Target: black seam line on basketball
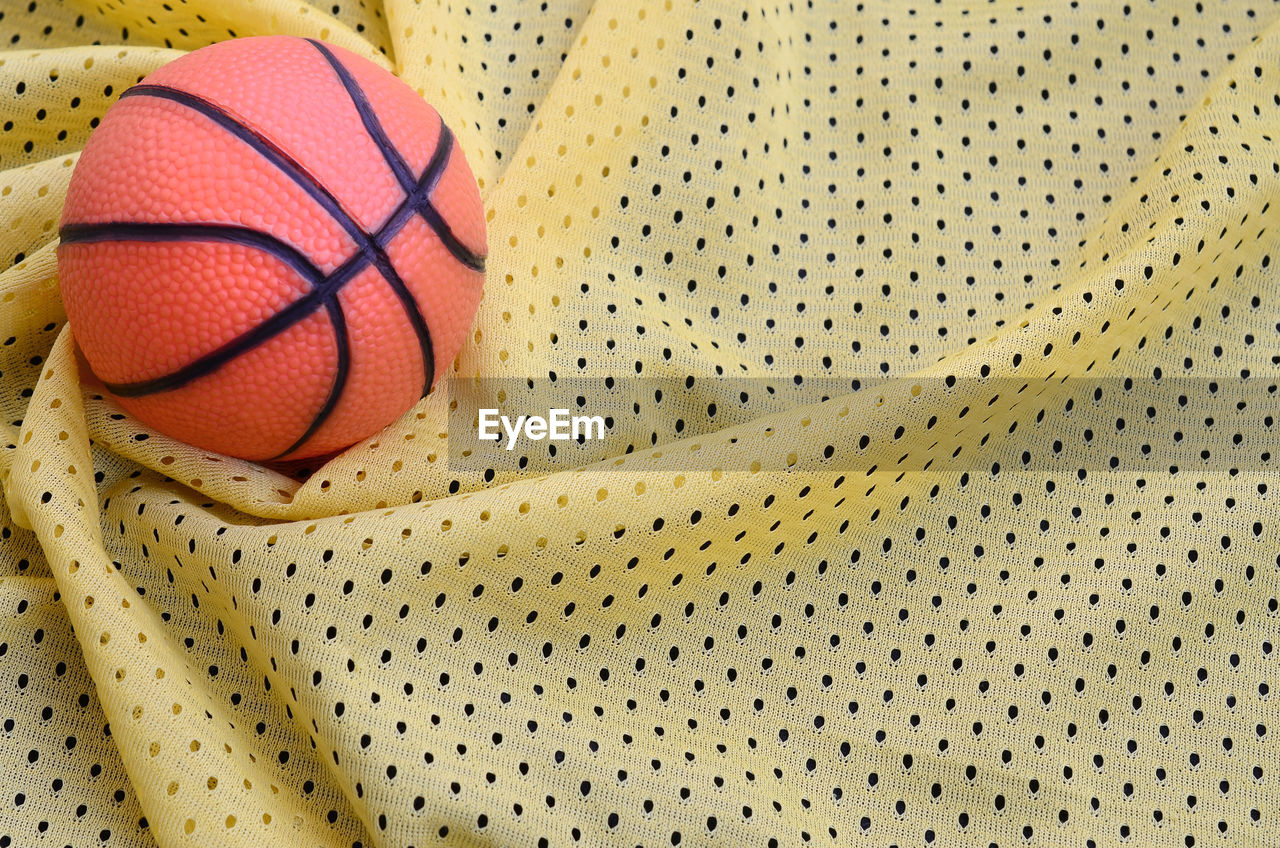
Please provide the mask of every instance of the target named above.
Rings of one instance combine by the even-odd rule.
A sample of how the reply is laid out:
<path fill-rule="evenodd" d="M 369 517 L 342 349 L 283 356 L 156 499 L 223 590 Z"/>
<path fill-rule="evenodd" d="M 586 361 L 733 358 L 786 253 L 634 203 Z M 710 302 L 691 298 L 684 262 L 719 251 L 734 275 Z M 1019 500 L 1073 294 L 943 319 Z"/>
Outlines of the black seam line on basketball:
<path fill-rule="evenodd" d="M 433 344 L 424 318 L 407 286 L 389 259 L 380 240 L 376 237 L 369 240 L 360 249 L 370 264 L 377 269 L 401 302 L 404 311 L 418 338 L 423 360 L 424 372 L 423 396 L 429 391 L 434 373 L 427 370 L 428 360 L 432 358 Z M 412 209 L 407 215 L 402 212 L 409 207 L 409 197 L 392 213 L 386 224 L 396 222 L 395 231 L 399 231 L 411 216 Z"/>
<path fill-rule="evenodd" d="M 258 247 L 288 262 L 282 254 L 292 253 L 300 264 L 288 263 L 313 285 L 312 290 L 254 327 L 170 374 L 149 380 L 125 383 L 103 383 L 117 396 L 137 397 L 180 388 L 195 380 L 213 373 L 233 359 L 272 339 L 311 315 L 330 297 L 335 297 L 342 287 L 368 266 L 368 256 L 359 251 L 326 277 L 300 253 L 290 246 L 265 233 L 231 225 L 201 224 L 136 223 L 74 224 L 63 227 L 63 243 L 81 243 L 111 241 L 212 241 Z M 375 237 L 382 240 L 394 237 L 412 215 L 412 210 L 406 209 L 381 228 Z"/>
<path fill-rule="evenodd" d="M 415 180 L 410 168 L 399 151 L 391 141 L 363 90 L 345 65 L 322 43 L 313 39 L 307 41 L 317 50 L 331 68 L 353 104 L 370 139 L 378 149 L 405 193 L 405 200 L 392 216 L 397 219 L 406 208 L 421 213 L 424 206 L 429 207 L 430 196 L 438 184 L 447 165 L 452 146 L 452 135 L 442 120 L 436 147 L 420 179 Z M 434 380 L 435 364 L 433 339 L 417 300 L 398 278 L 383 274 L 399 299 L 406 315 L 418 336 L 424 371 L 423 396 L 428 393 Z M 433 228 L 442 242 L 448 247 L 450 240 L 457 241 L 447 226 Z M 450 252 L 465 264 L 470 253 L 450 248 Z"/>
<path fill-rule="evenodd" d="M 428 394 L 434 381 L 435 371 L 434 341 L 416 299 L 398 276 L 383 276 L 386 281 L 396 295 L 419 340 L 420 352 L 424 370 L 422 395 Z M 419 183 L 408 195 L 405 200 L 396 210 L 385 226 L 399 232 L 414 215 L 413 202 L 419 191 L 428 191 L 430 168 Z"/>
<path fill-rule="evenodd" d="M 215 104 L 184 91 L 156 85 L 140 84 L 128 89 L 122 96 L 151 96 L 166 99 L 188 107 L 203 115 L 248 145 L 301 187 L 345 229 L 357 244 L 357 255 L 363 254 L 367 262 L 376 268 L 397 294 L 419 339 L 424 355 L 424 395 L 430 389 L 435 370 L 427 365 L 434 360 L 428 328 L 406 286 L 386 254 L 381 240 L 366 233 L 342 207 L 335 197 L 295 160 L 269 140 L 243 124 Z M 410 193 L 402 203 L 402 207 L 412 201 L 416 195 Z M 402 222 L 386 240 L 402 227 Z M 437 169 L 443 171 L 444 164 L 440 164 Z"/>
<path fill-rule="evenodd" d="M 313 286 L 318 286 L 324 281 L 324 274 L 303 254 L 292 246 L 266 233 L 235 225 L 196 223 L 142 222 L 105 222 L 88 224 L 67 224 L 59 230 L 60 241 L 65 244 L 117 241 L 140 241 L 151 242 L 184 241 L 219 242 L 256 248 L 275 257 L 288 265 Z"/>
<path fill-rule="evenodd" d="M 178 90 L 158 87 L 166 92 L 171 92 L 191 98 L 178 101 L 198 110 L 247 143 L 311 194 L 352 237 L 368 262 L 375 267 L 395 292 L 418 339 L 424 366 L 423 395 L 428 394 L 434 378 L 434 352 L 428 326 L 408 288 L 385 252 L 384 243 L 363 230 L 343 208 L 334 196 L 299 164 L 267 139 L 241 123 L 214 104 Z M 412 203 L 415 195 L 407 191 L 401 206 Z"/>
<path fill-rule="evenodd" d="M 208 241 L 243 245 L 260 249 L 286 262 L 314 287 L 322 286 L 326 280 L 321 272 L 300 253 L 290 246 L 258 231 L 225 225 L 146 223 L 67 224 L 60 232 L 62 243 L 68 244 L 110 241 Z M 267 341 L 312 314 L 322 302 L 311 292 L 294 301 L 259 324 L 174 372 L 150 380 L 120 383 L 103 382 L 112 393 L 122 397 L 138 397 L 175 389 L 214 372 L 227 362 Z"/>
<path fill-rule="evenodd" d="M 366 254 L 369 260 L 394 287 L 404 285 L 381 244 L 372 238 L 341 205 L 339 201 L 306 169 L 272 141 L 241 122 L 216 104 L 184 91 L 163 86 L 142 83 L 126 90 L 121 96 L 151 96 L 166 99 L 188 107 L 208 118 L 248 145 L 307 192 L 354 240 L 358 249 Z"/>
<path fill-rule="evenodd" d="M 350 372 L 350 339 L 343 310 L 335 294 L 324 298 L 324 305 L 330 317 L 334 333 L 337 353 L 337 368 L 329 394 L 323 406 L 313 418 L 306 431 L 291 446 L 269 459 L 278 460 L 301 448 L 320 428 L 331 415 L 342 395 Z"/>
<path fill-rule="evenodd" d="M 454 134 L 442 121 L 436 147 L 419 183 L 424 201 L 412 204 L 414 209 L 435 232 L 452 255 L 468 268 L 483 272 L 485 268 L 485 257 L 475 254 L 459 241 L 448 224 L 429 200 L 446 170 L 455 142 Z"/>
<path fill-rule="evenodd" d="M 378 149 L 407 195 L 414 190 L 415 182 L 411 169 L 400 152 L 391 141 L 363 90 L 350 72 L 324 44 L 314 39 L 307 39 L 322 55 L 332 68 L 351 100 L 370 138 Z M 485 257 L 474 253 L 459 240 L 448 223 L 431 202 L 431 192 L 440 179 L 438 174 L 424 200 L 414 206 L 455 258 L 471 269 L 483 271 Z M 437 153 L 448 138 L 449 144 L 446 153 L 452 146 L 452 133 L 441 119 Z M 437 157 L 433 154 L 432 161 L 427 167 L 426 173 L 431 173 Z M 448 161 L 447 154 L 439 166 L 441 174 Z"/>
<path fill-rule="evenodd" d="M 343 65 L 327 46 L 317 40 L 308 38 L 307 40 L 324 58 L 333 70 L 352 101 L 370 138 L 376 145 L 404 191 L 408 194 L 414 186 L 416 181 L 409 166 L 399 151 L 390 140 L 364 92 L 347 67 Z"/>
<path fill-rule="evenodd" d="M 122 93 L 121 97 L 148 96 L 168 100 L 187 107 L 211 120 L 250 147 L 299 186 L 314 200 L 358 243 L 369 237 L 343 207 L 332 193 L 300 164 L 272 141 L 241 122 L 218 105 L 191 93 L 161 85 L 142 83 L 133 86 Z"/>
<path fill-rule="evenodd" d="M 484 272 L 486 256 L 474 253 L 457 238 L 449 224 L 430 201 L 433 193 L 443 175 L 454 145 L 454 134 L 441 120 L 436 148 L 424 174 L 429 180 L 423 201 L 414 205 L 415 209 L 438 236 L 445 247 L 457 260 L 470 269 Z"/>

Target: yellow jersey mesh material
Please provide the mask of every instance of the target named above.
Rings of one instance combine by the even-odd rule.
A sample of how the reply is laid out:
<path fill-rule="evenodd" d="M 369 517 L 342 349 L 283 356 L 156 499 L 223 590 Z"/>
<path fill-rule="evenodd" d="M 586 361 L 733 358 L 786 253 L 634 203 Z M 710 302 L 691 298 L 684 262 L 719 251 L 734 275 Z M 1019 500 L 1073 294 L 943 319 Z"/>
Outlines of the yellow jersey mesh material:
<path fill-rule="evenodd" d="M 1272 845 L 1280 841 L 1276 701 L 1280 597 L 1274 467 L 1277 446 L 1276 129 L 1280 124 L 1280 10 L 1265 2 L 732 4 L 664 2 L 534 3 L 48 2 L 4 6 L 0 199 L 0 570 L 0 845 L 1112 845 Z M 320 466 L 271 468 L 205 453 L 152 432 L 83 382 L 59 300 L 53 251 L 60 202 L 78 148 L 119 91 L 164 62 L 214 39 L 268 32 L 324 37 L 393 68 L 441 110 L 470 159 L 486 200 L 490 253 L 485 302 L 454 372 L 459 383 L 614 377 L 585 410 L 612 418 L 607 438 L 551 452 L 539 442 L 475 459 L 456 448 L 467 423 L 444 385 L 385 431 Z"/>

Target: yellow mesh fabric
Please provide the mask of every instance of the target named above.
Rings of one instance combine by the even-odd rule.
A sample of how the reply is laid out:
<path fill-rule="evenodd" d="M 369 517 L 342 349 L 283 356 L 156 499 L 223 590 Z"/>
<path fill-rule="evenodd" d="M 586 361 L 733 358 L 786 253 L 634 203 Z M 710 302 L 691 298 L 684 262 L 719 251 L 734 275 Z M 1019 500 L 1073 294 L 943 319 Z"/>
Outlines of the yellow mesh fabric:
<path fill-rule="evenodd" d="M 0 845 L 915 845 L 1276 845 L 1280 840 L 1276 688 L 1280 621 L 1275 465 L 1279 315 L 1276 281 L 1280 34 L 1265 1 L 787 3 L 760 6 L 671 0 L 522 3 L 25 0 L 1 5 L 0 98 L 0 476 Z M 449 446 L 463 424 L 443 387 L 382 433 L 317 467 L 270 468 L 201 452 L 151 431 L 80 382 L 74 342 L 59 303 L 53 247 L 60 204 L 78 148 L 119 91 L 178 54 L 217 39 L 270 32 L 326 38 L 389 66 L 440 108 L 475 170 L 487 211 L 490 253 L 485 301 L 454 372 L 460 381 L 614 378 L 588 410 L 612 418 L 608 438 L 552 452 L 538 442 L 476 462 Z"/>

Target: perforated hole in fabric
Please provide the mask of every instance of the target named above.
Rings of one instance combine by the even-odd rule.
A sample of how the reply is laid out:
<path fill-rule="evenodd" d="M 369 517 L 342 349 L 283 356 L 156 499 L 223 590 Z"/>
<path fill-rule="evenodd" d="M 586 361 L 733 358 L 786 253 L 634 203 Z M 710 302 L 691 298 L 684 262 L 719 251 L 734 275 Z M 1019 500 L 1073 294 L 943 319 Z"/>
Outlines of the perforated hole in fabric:
<path fill-rule="evenodd" d="M 1280 44 L 1271 2 L 799 3 L 741 7 L 711 2 L 185 2 L 33 2 L 0 9 L 0 479 L 0 753 L 0 845 L 656 845 L 1193 846 L 1277 844 L 1276 674 L 1280 587 L 1274 481 L 1280 326 L 1275 280 Z M 447 382 L 382 432 L 327 460 L 268 466 L 207 453 L 145 427 L 83 377 L 57 291 L 56 223 L 75 156 L 107 106 L 148 71 L 211 41 L 274 32 L 328 39 L 395 71 L 440 111 L 472 166 L 485 203 L 489 249 L 485 299 Z M 562 388 L 609 422 L 604 439 L 473 449 L 475 397 L 516 412 Z"/>

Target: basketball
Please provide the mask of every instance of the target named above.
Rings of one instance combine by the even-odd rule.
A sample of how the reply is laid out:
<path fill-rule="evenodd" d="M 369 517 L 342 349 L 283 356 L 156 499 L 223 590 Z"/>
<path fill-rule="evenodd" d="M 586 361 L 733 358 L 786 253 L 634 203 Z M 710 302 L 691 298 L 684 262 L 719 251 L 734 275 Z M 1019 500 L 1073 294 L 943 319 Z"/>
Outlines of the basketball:
<path fill-rule="evenodd" d="M 94 130 L 72 174 L 60 226 L 57 254 L 61 294 L 76 341 L 91 372 L 124 409 L 154 429 L 205 450 L 259 461 L 299 459 L 333 453 L 375 433 L 407 411 L 449 369 L 475 317 L 484 278 L 485 222 L 476 181 L 453 135 L 434 109 L 401 80 L 362 57 L 316 40 L 270 35 L 230 40 L 194 51 L 162 67 L 122 93 Z"/>

